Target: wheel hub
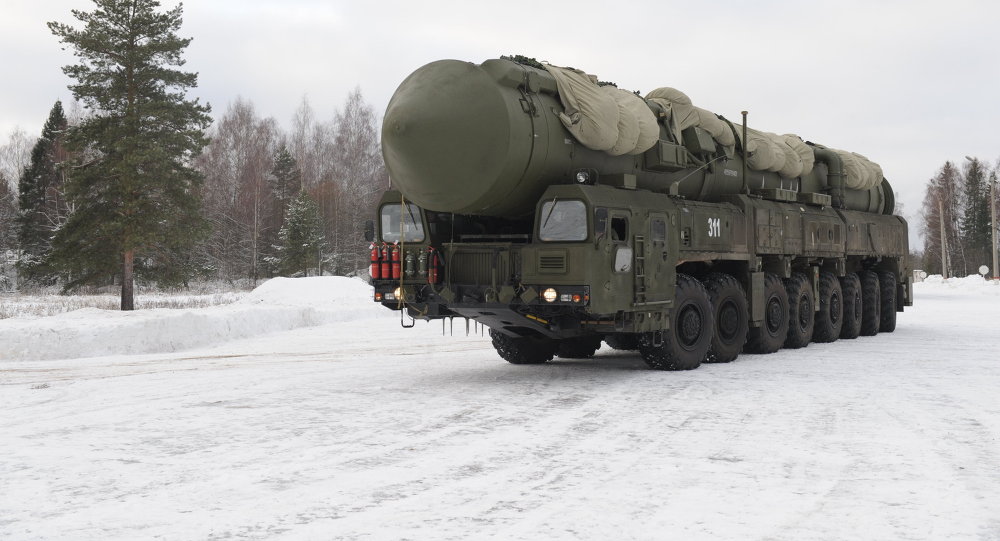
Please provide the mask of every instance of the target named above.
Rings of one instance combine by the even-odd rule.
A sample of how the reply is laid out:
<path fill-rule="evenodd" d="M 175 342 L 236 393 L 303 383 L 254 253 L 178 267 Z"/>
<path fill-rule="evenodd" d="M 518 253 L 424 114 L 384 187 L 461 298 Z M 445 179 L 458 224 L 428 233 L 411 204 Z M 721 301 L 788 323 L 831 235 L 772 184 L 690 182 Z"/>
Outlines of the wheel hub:
<path fill-rule="evenodd" d="M 719 334 L 726 340 L 730 340 L 735 337 L 739 327 L 739 320 L 737 308 L 732 302 L 724 304 L 720 312 L 717 324 Z"/>
<path fill-rule="evenodd" d="M 679 318 L 679 322 L 678 337 L 683 345 L 689 347 L 694 345 L 697 341 L 701 333 L 702 327 L 702 316 L 699 310 L 691 306 L 687 306 L 683 310 Z"/>
<path fill-rule="evenodd" d="M 803 295 L 800 299 L 799 305 L 798 316 L 799 326 L 803 329 L 807 328 L 812 316 L 811 311 L 812 311 L 810 302 L 807 295 Z"/>
<path fill-rule="evenodd" d="M 780 301 L 776 298 L 771 298 L 767 305 L 766 316 L 766 323 L 768 331 L 772 334 L 777 333 L 781 325 L 782 317 L 782 309 Z"/>

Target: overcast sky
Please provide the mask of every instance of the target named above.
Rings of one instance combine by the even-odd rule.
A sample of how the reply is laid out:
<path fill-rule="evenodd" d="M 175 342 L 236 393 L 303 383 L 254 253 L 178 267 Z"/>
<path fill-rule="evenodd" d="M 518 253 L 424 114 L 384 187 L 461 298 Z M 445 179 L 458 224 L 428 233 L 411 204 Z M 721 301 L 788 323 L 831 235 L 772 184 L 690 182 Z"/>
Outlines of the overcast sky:
<path fill-rule="evenodd" d="M 994 163 L 1000 156 L 1000 2 L 988 0 L 910 1 L 868 0 L 807 1 L 721 0 L 706 2 L 663 0 L 629 2 L 508 0 L 492 2 L 444 1 L 193 0 L 185 4 L 182 35 L 195 38 L 186 53 L 187 70 L 199 72 L 199 86 L 192 94 L 211 104 L 217 117 L 239 95 L 253 102 L 263 116 L 272 116 L 286 126 L 305 95 L 320 118 L 330 118 L 355 86 L 380 115 L 401 79 L 421 65 L 444 57 L 478 62 L 504 54 L 520 54 L 584 69 L 624 88 L 645 92 L 670 85 L 687 93 L 695 104 L 737 121 L 746 108 L 751 127 L 781 133 L 796 133 L 808 140 L 861 153 L 878 162 L 900 196 L 911 222 L 916 221 L 926 182 L 946 160 L 962 163 L 966 154 Z M 3 81 L 0 85 L 0 135 L 4 142 L 15 125 L 37 135 L 55 99 L 70 99 L 61 66 L 75 62 L 44 25 L 54 20 L 79 26 L 70 9 L 93 10 L 90 0 L 4 0 L 0 23 Z"/>

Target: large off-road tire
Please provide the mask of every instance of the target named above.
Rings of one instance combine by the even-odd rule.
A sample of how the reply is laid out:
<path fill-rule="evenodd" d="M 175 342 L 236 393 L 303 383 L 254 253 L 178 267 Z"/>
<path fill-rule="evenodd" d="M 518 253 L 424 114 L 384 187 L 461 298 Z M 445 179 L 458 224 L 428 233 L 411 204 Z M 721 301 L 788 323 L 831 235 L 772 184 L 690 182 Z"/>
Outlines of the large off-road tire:
<path fill-rule="evenodd" d="M 862 307 L 862 320 L 860 332 L 860 336 L 874 336 L 879 332 L 880 324 L 880 307 L 881 303 L 880 296 L 880 287 L 878 275 L 874 271 L 866 270 L 859 273 L 861 285 Z"/>
<path fill-rule="evenodd" d="M 812 338 L 814 327 L 814 303 L 813 292 L 810 281 L 806 275 L 801 273 L 793 273 L 791 277 L 784 282 L 788 296 L 789 310 L 789 324 L 788 333 L 783 346 L 790 349 L 795 349 L 807 346 Z"/>
<path fill-rule="evenodd" d="M 840 338 L 845 339 L 856 339 L 860 334 L 863 315 L 863 303 L 860 279 L 856 273 L 850 273 L 840 279 L 843 297 L 843 321 Z"/>
<path fill-rule="evenodd" d="M 781 279 L 773 273 L 766 273 L 764 284 L 764 319 L 760 327 L 749 328 L 748 337 L 744 350 L 749 353 L 772 353 L 779 350 L 787 337 L 789 321 L 788 296 Z"/>
<path fill-rule="evenodd" d="M 741 284 L 733 276 L 722 273 L 712 273 L 704 281 L 712 307 L 715 331 L 712 338 L 706 362 L 715 363 L 727 363 L 737 358 L 746 342 L 749 325 L 746 294 Z"/>
<path fill-rule="evenodd" d="M 601 336 L 584 336 L 559 340 L 556 355 L 562 358 L 571 358 L 576 359 L 591 358 L 599 348 L 601 343 Z"/>
<path fill-rule="evenodd" d="M 557 349 L 559 343 L 555 340 L 538 337 L 512 337 L 491 329 L 490 334 L 494 348 L 502 358 L 513 364 L 539 364 L 544 363 L 552 359 Z"/>
<path fill-rule="evenodd" d="M 826 343 L 836 341 L 841 336 L 843 321 L 843 295 L 840 282 L 835 275 L 829 272 L 821 272 L 818 285 L 819 301 L 819 310 L 815 314 L 815 318 L 813 334 L 813 341 L 819 343 Z"/>
<path fill-rule="evenodd" d="M 639 350 L 645 362 L 652 368 L 662 370 L 690 370 L 698 367 L 706 358 L 714 332 L 712 308 L 706 289 L 701 282 L 688 275 L 678 273 L 674 309 L 670 312 L 670 329 L 657 333 L 643 333 L 640 339 Z"/>
<path fill-rule="evenodd" d="M 640 335 L 632 333 L 616 333 L 605 335 L 604 340 L 610 347 L 616 350 L 623 350 L 627 351 L 632 350 L 638 350 Z"/>
<path fill-rule="evenodd" d="M 878 273 L 880 286 L 880 319 L 879 332 L 894 332 L 896 325 L 897 284 L 895 274 L 883 271 Z"/>

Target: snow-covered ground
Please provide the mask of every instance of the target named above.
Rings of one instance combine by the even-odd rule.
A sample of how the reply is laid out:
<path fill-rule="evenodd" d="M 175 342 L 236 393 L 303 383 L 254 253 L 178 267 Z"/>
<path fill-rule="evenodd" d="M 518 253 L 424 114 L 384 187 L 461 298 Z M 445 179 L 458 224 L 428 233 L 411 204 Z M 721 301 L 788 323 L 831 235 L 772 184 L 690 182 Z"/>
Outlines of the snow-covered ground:
<path fill-rule="evenodd" d="M 121 314 L 91 309 L 49 318 L 0 320 L 0 539 L 781 539 L 1000 539 L 1000 287 L 975 278 L 916 284 L 917 304 L 900 315 L 897 332 L 767 355 L 744 355 L 732 363 L 678 373 L 649 371 L 636 355 L 602 349 L 594 360 L 558 360 L 542 366 L 513 366 L 497 358 L 485 337 L 465 336 L 465 322 L 455 321 L 455 337 L 443 336 L 439 322 L 402 330 L 397 315 L 373 306 L 361 281 L 327 278 L 271 281 L 245 300 L 231 306 Z"/>

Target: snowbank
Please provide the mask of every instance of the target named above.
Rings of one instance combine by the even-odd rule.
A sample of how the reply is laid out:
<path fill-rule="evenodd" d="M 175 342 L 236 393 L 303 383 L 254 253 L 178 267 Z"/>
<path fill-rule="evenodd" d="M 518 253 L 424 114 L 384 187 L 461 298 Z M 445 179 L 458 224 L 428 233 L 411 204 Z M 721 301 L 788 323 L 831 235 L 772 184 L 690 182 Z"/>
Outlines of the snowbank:
<path fill-rule="evenodd" d="M 242 300 L 231 305 L 189 309 L 159 309 L 125 312 L 86 308 L 46 318 L 0 320 L 0 361 L 61 359 L 126 354 L 169 352 L 302 327 L 391 315 L 385 309 L 371 301 L 371 287 L 360 279 L 339 277 L 316 277 L 312 278 L 278 278 L 267 281 Z"/>
<path fill-rule="evenodd" d="M 965 294 L 984 295 L 1000 295 L 1000 281 L 988 280 L 979 275 L 972 275 L 962 278 L 956 277 L 945 279 L 940 275 L 936 274 L 928 276 L 921 282 L 914 283 L 915 302 L 919 302 L 919 294 L 924 293 L 930 293 L 946 291 Z"/>
<path fill-rule="evenodd" d="M 348 310 L 358 310 L 372 314 L 380 314 L 385 310 L 372 302 L 372 287 L 360 278 L 334 277 L 313 277 L 309 278 L 273 278 L 258 286 L 247 298 L 240 300 L 241 304 L 307 307 L 336 311 L 342 313 Z M 354 319 L 345 316 L 341 319 Z"/>

